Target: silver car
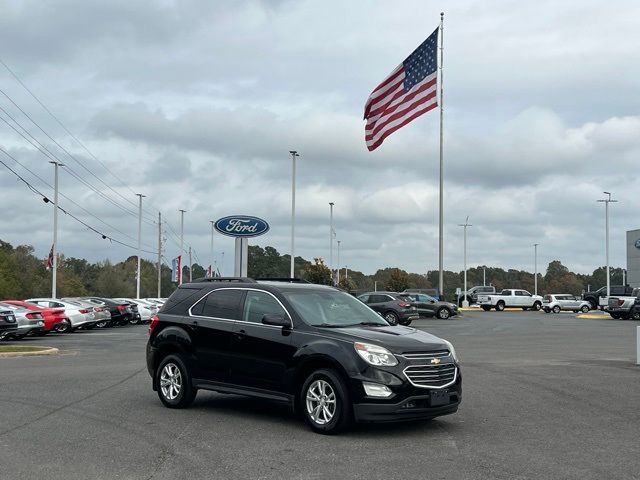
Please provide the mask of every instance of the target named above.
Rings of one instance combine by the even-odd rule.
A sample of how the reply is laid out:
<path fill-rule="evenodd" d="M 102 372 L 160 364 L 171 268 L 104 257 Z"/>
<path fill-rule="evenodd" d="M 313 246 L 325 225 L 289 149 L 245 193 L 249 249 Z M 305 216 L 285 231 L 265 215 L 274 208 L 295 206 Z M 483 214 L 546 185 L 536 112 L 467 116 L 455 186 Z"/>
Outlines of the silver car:
<path fill-rule="evenodd" d="M 49 298 L 33 298 L 24 300 L 27 302 L 36 304 L 43 307 L 54 308 L 63 308 L 65 311 L 65 321 L 58 324 L 57 331 L 61 333 L 70 332 L 80 328 L 88 328 L 95 325 L 95 315 L 92 309 L 86 307 L 75 301 L 67 301 Z"/>
<path fill-rule="evenodd" d="M 61 300 L 77 303 L 81 305 L 86 307 L 87 309 L 92 310 L 94 314 L 95 326 L 102 326 L 107 324 L 111 319 L 111 314 L 108 308 L 96 304 L 88 300 L 82 298 L 74 297 L 70 297 L 68 298 L 64 298 Z"/>
<path fill-rule="evenodd" d="M 543 300 L 542 309 L 547 313 L 558 313 L 561 311 L 572 311 L 576 313 L 580 312 L 585 313 L 589 312 L 591 307 L 589 302 L 578 297 L 568 294 L 549 294 L 544 296 Z"/>
<path fill-rule="evenodd" d="M 16 318 L 18 325 L 17 331 L 10 336 L 16 339 L 20 339 L 25 337 L 31 333 L 34 334 L 45 332 L 44 323 L 44 318 L 40 312 L 34 311 L 18 306 L 4 303 L 0 303 L 0 309 L 7 310 L 12 310 L 12 311 Z"/>

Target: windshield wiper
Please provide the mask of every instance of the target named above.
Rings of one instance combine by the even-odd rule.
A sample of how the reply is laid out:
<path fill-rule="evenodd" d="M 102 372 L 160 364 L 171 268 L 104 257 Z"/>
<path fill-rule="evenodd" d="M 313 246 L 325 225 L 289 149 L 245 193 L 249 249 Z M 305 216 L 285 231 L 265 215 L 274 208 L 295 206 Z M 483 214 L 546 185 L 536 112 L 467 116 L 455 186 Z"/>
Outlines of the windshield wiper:
<path fill-rule="evenodd" d="M 338 328 L 352 326 L 354 325 L 336 324 L 323 323 L 321 324 L 313 325 L 317 327 L 328 328 Z"/>
<path fill-rule="evenodd" d="M 388 324 L 376 322 L 364 321 L 365 322 L 360 322 L 354 325 L 363 326 L 388 326 Z"/>

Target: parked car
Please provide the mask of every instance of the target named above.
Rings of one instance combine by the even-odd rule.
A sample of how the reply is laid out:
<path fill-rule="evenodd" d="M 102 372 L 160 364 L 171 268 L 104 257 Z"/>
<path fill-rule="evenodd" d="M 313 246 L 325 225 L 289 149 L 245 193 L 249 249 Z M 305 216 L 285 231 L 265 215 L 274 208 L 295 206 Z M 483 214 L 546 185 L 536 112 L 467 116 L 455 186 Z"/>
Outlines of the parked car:
<path fill-rule="evenodd" d="M 133 313 L 131 308 L 128 303 L 115 301 L 114 300 L 100 297 L 84 297 L 84 299 L 95 305 L 101 306 L 107 309 L 111 315 L 108 321 L 98 322 L 95 327 L 100 328 L 127 325 L 133 317 Z"/>
<path fill-rule="evenodd" d="M 483 294 L 487 295 L 496 293 L 495 286 L 475 286 L 468 289 L 467 292 L 466 298 L 470 305 L 476 304 L 478 301 L 478 295 Z M 461 307 L 463 302 L 465 298 L 464 291 L 462 291 L 456 295 L 456 303 Z"/>
<path fill-rule="evenodd" d="M 533 295 L 526 290 L 514 289 L 504 289 L 498 294 L 479 294 L 478 298 L 478 302 L 483 310 L 488 311 L 493 308 L 497 311 L 502 311 L 508 307 L 517 307 L 526 310 L 532 309 L 535 310 L 541 310 L 543 297 L 537 295 Z"/>
<path fill-rule="evenodd" d="M 90 328 L 95 325 L 95 315 L 93 311 L 87 307 L 83 307 L 80 303 L 49 298 L 31 298 L 24 301 L 44 307 L 60 309 L 64 309 L 65 313 L 65 319 L 59 325 L 56 331 L 62 333 L 72 332 L 80 328 Z"/>
<path fill-rule="evenodd" d="M 634 288 L 629 296 L 612 296 L 608 297 L 608 303 L 606 310 L 613 319 L 624 319 L 626 320 L 632 318 L 632 309 L 640 298 L 640 288 Z"/>
<path fill-rule="evenodd" d="M 44 330 L 44 318 L 39 311 L 32 311 L 23 307 L 18 306 L 6 303 L 0 303 L 0 309 L 9 309 L 13 311 L 18 325 L 17 330 L 10 335 L 15 339 L 21 339 L 30 334 L 41 334 Z"/>
<path fill-rule="evenodd" d="M 635 320 L 640 320 L 640 298 L 637 298 L 634 303 L 629 313 L 630 319 Z"/>
<path fill-rule="evenodd" d="M 167 408 L 184 408 L 191 404 L 199 389 L 238 394 L 282 402 L 301 413 L 312 430 L 321 433 L 335 433 L 349 426 L 352 421 L 407 421 L 432 418 L 456 412 L 461 400 L 461 371 L 454 348 L 448 341 L 409 327 L 391 325 L 351 295 L 333 287 L 301 283 L 213 278 L 180 285 L 150 324 L 146 352 L 147 368 L 160 400 Z"/>
<path fill-rule="evenodd" d="M 591 308 L 589 301 L 580 298 L 569 294 L 548 294 L 543 297 L 542 308 L 546 313 L 560 313 L 560 311 L 572 311 L 576 313 L 580 312 L 585 313 L 589 312 Z"/>
<path fill-rule="evenodd" d="M 65 311 L 61 308 L 54 308 L 42 307 L 33 303 L 19 300 L 5 300 L 2 302 L 26 308 L 32 311 L 38 311 L 44 316 L 44 331 L 38 335 L 44 335 L 57 330 L 61 323 L 63 323 L 65 319 Z"/>
<path fill-rule="evenodd" d="M 591 309 L 598 309 L 599 307 L 603 309 L 608 306 L 607 291 L 606 285 L 597 290 L 589 292 L 585 292 L 582 294 L 582 298 L 590 302 Z M 629 296 L 632 294 L 633 288 L 627 285 L 610 285 L 610 296 Z"/>
<path fill-rule="evenodd" d="M 168 299 L 162 298 L 145 298 L 141 299 L 157 305 L 160 307 L 162 307 L 166 301 Z"/>
<path fill-rule="evenodd" d="M 458 306 L 455 304 L 447 302 L 439 301 L 426 294 L 418 293 L 401 293 L 399 296 L 410 303 L 417 308 L 419 316 L 432 317 L 434 316 L 440 319 L 447 319 L 458 314 Z"/>
<path fill-rule="evenodd" d="M 133 307 L 135 306 L 139 315 L 131 319 L 129 323 L 136 324 L 141 322 L 146 323 L 150 322 L 152 316 L 158 312 L 158 305 L 138 299 L 124 298 L 116 298 L 114 300 L 126 303 Z"/>
<path fill-rule="evenodd" d="M 9 336 L 12 336 L 16 331 L 17 333 L 18 324 L 15 316 L 13 310 L 6 308 L 8 309 L 0 309 L 0 340 L 2 340 Z"/>
<path fill-rule="evenodd" d="M 385 318 L 390 325 L 403 325 L 407 326 L 414 320 L 419 318 L 417 308 L 409 301 L 401 297 L 399 293 L 378 291 L 379 292 L 368 292 L 358 296 L 357 298 Z"/>
<path fill-rule="evenodd" d="M 401 293 L 419 293 L 426 294 L 437 300 L 440 300 L 440 296 L 438 290 L 439 289 L 431 288 L 411 288 L 403 290 Z"/>
<path fill-rule="evenodd" d="M 63 300 L 70 301 L 77 303 L 93 311 L 94 315 L 95 324 L 88 328 L 90 328 L 102 324 L 110 322 L 111 316 L 110 312 L 105 306 L 97 305 L 83 298 L 79 297 L 69 297 L 67 298 L 63 298 Z"/>

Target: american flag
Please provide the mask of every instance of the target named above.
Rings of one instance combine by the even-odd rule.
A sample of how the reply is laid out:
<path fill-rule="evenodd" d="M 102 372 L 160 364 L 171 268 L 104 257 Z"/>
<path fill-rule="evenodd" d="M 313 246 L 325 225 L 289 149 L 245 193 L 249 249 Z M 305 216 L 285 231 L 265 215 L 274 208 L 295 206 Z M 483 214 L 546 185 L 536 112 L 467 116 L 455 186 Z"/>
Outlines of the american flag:
<path fill-rule="evenodd" d="M 45 264 L 46 270 L 50 270 L 53 269 L 53 264 L 54 256 L 53 249 L 54 251 L 54 247 L 52 244 L 52 246 L 47 259 L 45 262 Z"/>
<path fill-rule="evenodd" d="M 437 53 L 439 27 L 386 78 L 375 89 L 366 102 L 364 117 L 367 121 L 365 128 L 365 139 L 368 150 L 372 151 L 382 144 L 385 138 L 408 123 L 437 106 L 437 70 L 438 66 Z"/>

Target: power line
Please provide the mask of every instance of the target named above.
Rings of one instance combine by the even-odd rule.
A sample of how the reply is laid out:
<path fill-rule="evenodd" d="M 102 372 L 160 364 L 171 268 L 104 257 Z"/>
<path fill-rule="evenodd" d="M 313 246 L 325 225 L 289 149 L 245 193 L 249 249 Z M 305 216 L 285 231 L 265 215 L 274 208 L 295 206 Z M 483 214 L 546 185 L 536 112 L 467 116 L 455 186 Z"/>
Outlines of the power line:
<path fill-rule="evenodd" d="M 29 94 L 62 128 L 69 135 L 97 162 L 114 178 L 117 180 L 134 195 L 136 194 L 121 178 L 116 175 L 100 160 L 86 147 L 84 143 L 79 140 L 62 122 L 33 92 L 4 61 L 0 57 L 0 62 L 11 75 Z"/>

